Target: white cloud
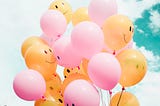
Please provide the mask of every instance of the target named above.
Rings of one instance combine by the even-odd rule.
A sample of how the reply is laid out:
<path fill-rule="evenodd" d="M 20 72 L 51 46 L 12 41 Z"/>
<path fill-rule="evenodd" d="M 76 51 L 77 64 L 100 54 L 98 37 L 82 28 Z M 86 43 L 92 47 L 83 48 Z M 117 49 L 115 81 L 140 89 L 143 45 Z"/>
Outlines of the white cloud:
<path fill-rule="evenodd" d="M 118 6 L 118 10 L 120 14 L 123 14 L 127 16 L 133 20 L 133 21 L 138 18 L 142 17 L 142 12 L 147 9 L 148 9 L 154 5 L 158 3 L 160 3 L 160 1 L 158 0 L 143 0 L 139 1 L 133 0 L 117 0 Z"/>
<path fill-rule="evenodd" d="M 151 14 L 153 16 L 150 16 L 151 23 L 150 24 L 150 28 L 154 31 L 152 32 L 156 33 L 160 31 L 160 13 L 157 11 L 153 11 L 152 9 Z M 154 34 L 153 35 L 154 37 Z"/>

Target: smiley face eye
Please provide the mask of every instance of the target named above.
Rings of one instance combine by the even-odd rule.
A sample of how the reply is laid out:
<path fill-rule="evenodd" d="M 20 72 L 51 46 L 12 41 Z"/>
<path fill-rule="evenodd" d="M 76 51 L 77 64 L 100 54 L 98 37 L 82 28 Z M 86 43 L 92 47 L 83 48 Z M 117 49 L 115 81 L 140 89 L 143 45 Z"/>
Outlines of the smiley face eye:
<path fill-rule="evenodd" d="M 61 57 L 57 56 L 57 59 L 60 60 L 60 58 Z"/>
<path fill-rule="evenodd" d="M 67 72 L 70 73 L 70 71 L 71 70 L 67 69 Z"/>
<path fill-rule="evenodd" d="M 60 99 L 58 99 L 60 103 L 62 103 L 64 102 Z"/>
<path fill-rule="evenodd" d="M 133 30 L 132 29 L 131 25 L 129 31 Z"/>
<path fill-rule="evenodd" d="M 72 106 L 75 106 L 73 103 Z"/>
<path fill-rule="evenodd" d="M 44 50 L 44 53 L 47 54 L 47 52 L 48 51 Z"/>
<path fill-rule="evenodd" d="M 58 10 L 58 6 L 56 5 L 55 6 Z"/>
<path fill-rule="evenodd" d="M 50 52 L 53 52 L 51 51 L 53 50 L 49 49 Z"/>
<path fill-rule="evenodd" d="M 64 5 L 63 1 L 62 4 L 63 5 Z"/>

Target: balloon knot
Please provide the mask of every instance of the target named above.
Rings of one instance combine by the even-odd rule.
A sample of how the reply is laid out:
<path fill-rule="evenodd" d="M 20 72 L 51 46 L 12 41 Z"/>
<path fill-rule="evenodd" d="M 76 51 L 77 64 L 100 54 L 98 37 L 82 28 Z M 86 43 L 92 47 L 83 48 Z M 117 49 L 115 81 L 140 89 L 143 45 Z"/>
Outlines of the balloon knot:
<path fill-rule="evenodd" d="M 116 53 L 115 49 L 113 52 L 113 55 L 117 54 Z"/>
<path fill-rule="evenodd" d="M 76 67 L 79 69 L 77 70 L 80 70 L 80 66 Z"/>
<path fill-rule="evenodd" d="M 112 95 L 112 91 L 109 90 L 109 94 Z"/>
<path fill-rule="evenodd" d="M 122 87 L 122 91 L 126 90 L 125 89 L 125 87 Z"/>
<path fill-rule="evenodd" d="M 42 96 L 42 100 L 45 101 L 46 101 L 46 97 L 44 96 Z"/>

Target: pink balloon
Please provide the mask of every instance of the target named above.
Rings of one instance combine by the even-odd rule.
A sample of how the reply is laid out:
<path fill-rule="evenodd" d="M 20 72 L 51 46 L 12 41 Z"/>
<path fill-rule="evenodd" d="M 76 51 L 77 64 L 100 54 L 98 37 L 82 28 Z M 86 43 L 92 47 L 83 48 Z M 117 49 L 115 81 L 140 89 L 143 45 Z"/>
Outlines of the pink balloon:
<path fill-rule="evenodd" d="M 107 48 L 107 45 L 104 45 L 104 49 L 109 53 L 114 54 L 116 56 L 117 55 L 124 50 L 133 48 L 133 38 L 125 47 L 119 50 L 115 51 L 111 50 L 108 46 Z"/>
<path fill-rule="evenodd" d="M 75 80 L 69 84 L 66 88 L 64 92 L 64 102 L 65 106 L 99 106 L 100 104 L 100 97 L 97 91 L 94 86 L 85 80 Z"/>
<path fill-rule="evenodd" d="M 49 10 L 45 12 L 42 16 L 40 20 L 41 29 L 42 29 L 44 33 L 48 36 L 54 36 L 56 37 L 63 34 L 65 31 L 67 27 L 67 23 L 65 18 L 63 14 L 59 11 L 55 10 Z"/>
<path fill-rule="evenodd" d="M 51 47 L 55 42 L 57 40 L 61 37 L 61 35 L 54 37 L 56 36 L 48 36 L 44 34 L 43 33 L 40 37 L 45 41 L 46 41 L 49 46 Z"/>
<path fill-rule="evenodd" d="M 71 42 L 74 48 L 76 49 L 77 53 L 78 54 L 84 57 L 89 59 L 95 54 L 101 51 L 103 47 L 104 43 L 104 36 L 102 31 L 100 27 L 94 23 L 92 22 L 84 21 L 86 22 L 82 22 L 76 25 L 73 30 L 71 36 Z"/>
<path fill-rule="evenodd" d="M 21 72 L 17 74 L 13 82 L 13 88 L 18 97 L 20 97 L 20 98 L 28 101 L 32 101 L 40 99 L 44 94 L 46 90 L 46 86 L 45 81 L 41 74 L 36 71 L 30 69 L 26 71 L 21 71 Z"/>
<path fill-rule="evenodd" d="M 94 84 L 101 88 L 106 90 L 110 90 L 114 88 L 118 82 L 120 78 L 121 73 L 121 69 L 120 64 L 116 58 L 112 54 L 106 53 L 99 53 L 95 55 L 90 59 L 90 60 L 88 64 L 88 74 L 91 80 L 92 80 Z"/>
<path fill-rule="evenodd" d="M 100 26 L 102 26 L 104 22 L 108 17 L 117 13 L 117 5 L 116 0 L 91 0 L 91 1 L 88 8 L 88 12 L 89 16 L 91 19 L 93 21 L 99 25 Z"/>
<path fill-rule="evenodd" d="M 83 57 L 81 57 L 78 55 L 77 55 L 70 42 L 70 39 L 66 37 L 62 37 L 56 41 L 52 47 L 53 50 L 56 57 L 57 57 L 57 61 L 59 65 L 70 68 L 78 67 L 80 65 L 82 58 Z"/>

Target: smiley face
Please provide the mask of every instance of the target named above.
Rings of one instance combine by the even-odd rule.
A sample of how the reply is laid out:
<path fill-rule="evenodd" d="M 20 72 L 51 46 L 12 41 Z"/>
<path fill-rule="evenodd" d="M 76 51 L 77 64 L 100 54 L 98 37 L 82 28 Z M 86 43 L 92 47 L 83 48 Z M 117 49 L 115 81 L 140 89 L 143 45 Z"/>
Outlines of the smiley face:
<path fill-rule="evenodd" d="M 58 11 L 62 12 L 65 17 L 66 17 L 67 23 L 69 23 L 71 19 L 72 15 L 72 9 L 69 3 L 65 0 L 54 0 L 51 4 L 49 8 L 50 9 L 58 10 Z"/>
<path fill-rule="evenodd" d="M 121 15 L 114 15 L 110 17 L 106 19 L 106 20 L 102 28 L 104 33 L 105 42 L 106 46 L 110 48 L 112 50 L 119 50 L 127 45 L 131 40 L 133 36 L 134 31 L 134 27 L 132 22 L 127 16 Z"/>
<path fill-rule="evenodd" d="M 78 68 L 65 68 L 63 73 L 64 77 L 65 78 L 66 78 L 72 74 L 79 73 L 80 73 L 80 69 L 79 71 Z"/>
<path fill-rule="evenodd" d="M 44 80 L 49 80 L 53 73 L 55 73 L 57 65 L 56 60 L 53 53 L 52 49 L 48 46 L 43 44 L 39 45 L 35 45 L 29 48 L 26 53 L 25 60 L 26 64 L 28 67 L 29 68 L 39 71 L 43 76 L 46 79 Z"/>
<path fill-rule="evenodd" d="M 54 73 L 51 78 L 50 80 L 46 81 L 46 97 L 47 95 L 48 94 L 54 97 L 56 95 L 61 93 L 61 90 L 62 82 L 59 75 L 56 73 Z"/>

